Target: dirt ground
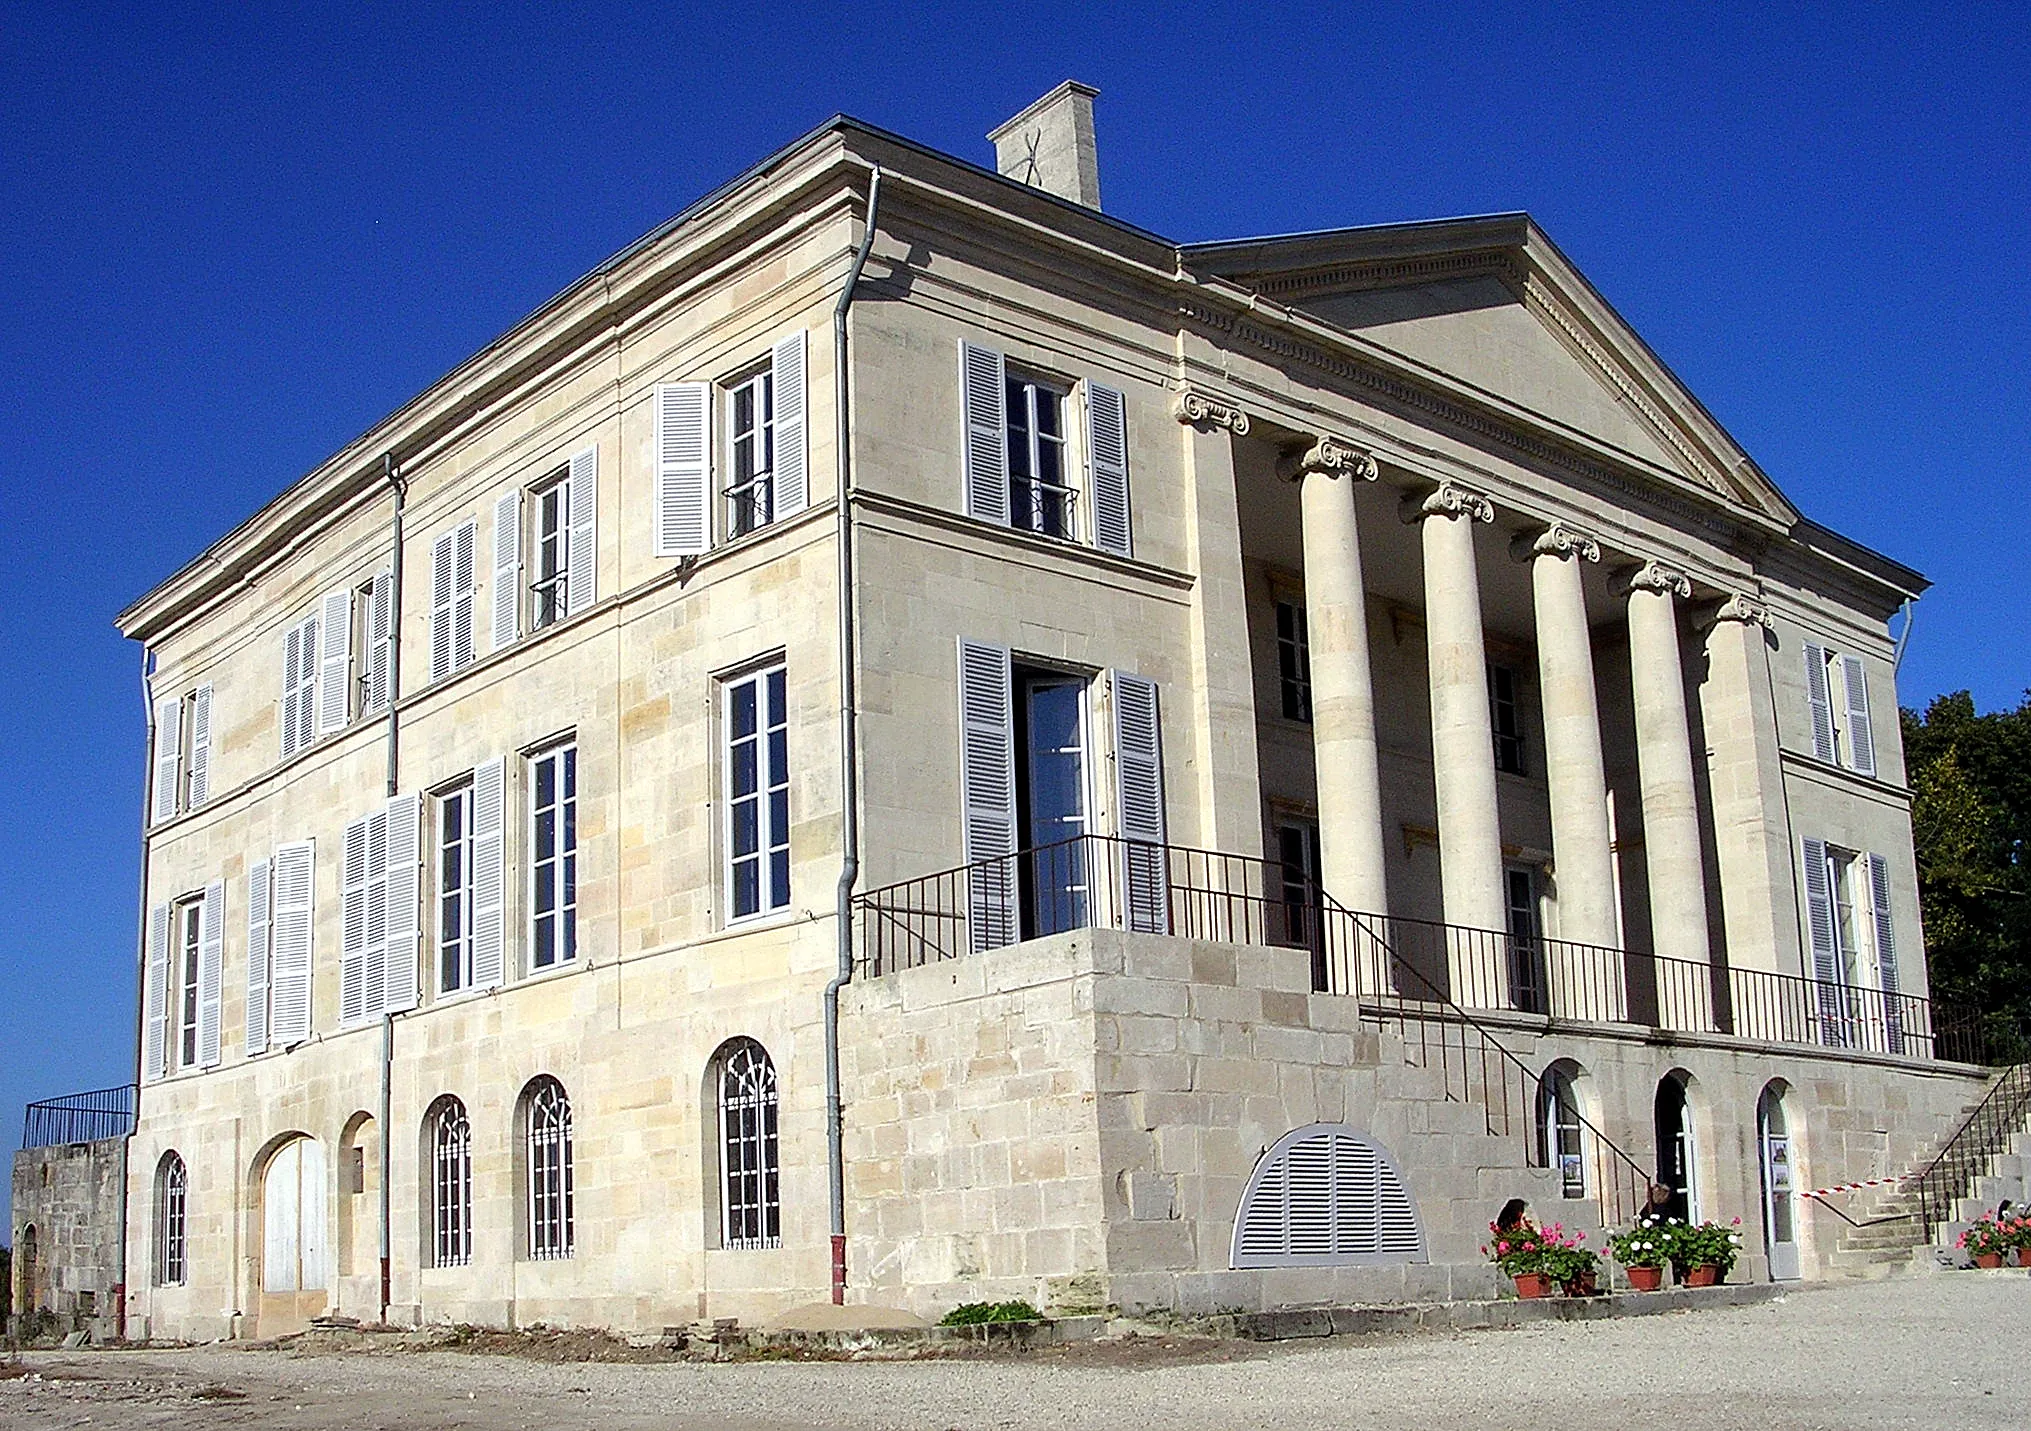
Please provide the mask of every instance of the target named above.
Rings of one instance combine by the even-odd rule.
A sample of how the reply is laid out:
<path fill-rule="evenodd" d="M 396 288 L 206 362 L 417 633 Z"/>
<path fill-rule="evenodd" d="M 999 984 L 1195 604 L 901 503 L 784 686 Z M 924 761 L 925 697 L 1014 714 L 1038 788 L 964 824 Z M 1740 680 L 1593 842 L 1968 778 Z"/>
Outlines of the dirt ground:
<path fill-rule="evenodd" d="M 1764 1305 L 1607 1322 L 1545 1324 L 1515 1331 L 1257 1346 L 1172 1340 L 918 1361 L 692 1363 L 573 1362 L 463 1350 L 388 1352 L 204 1349 L 30 1353 L 0 1373 L 0 1427 L 173 1427 L 180 1431 L 259 1427 L 307 1431 L 444 1431 L 454 1428 L 585 1428 L 589 1431 L 772 1431 L 793 1426 L 941 1431 L 1034 1427 L 1132 1431 L 1204 1428 L 1557 1428 L 1562 1431 L 1632 1431 L 1636 1428 L 1952 1428 L 1963 1431 L 2031 1427 L 2031 1279 L 2020 1273 L 1964 1273 L 1797 1293 Z"/>

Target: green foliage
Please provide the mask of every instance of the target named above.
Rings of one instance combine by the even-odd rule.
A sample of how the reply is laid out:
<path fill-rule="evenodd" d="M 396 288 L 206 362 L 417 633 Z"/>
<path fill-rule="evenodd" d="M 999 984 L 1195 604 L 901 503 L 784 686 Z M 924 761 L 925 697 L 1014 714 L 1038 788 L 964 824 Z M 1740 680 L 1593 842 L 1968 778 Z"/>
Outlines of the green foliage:
<path fill-rule="evenodd" d="M 1042 1313 L 1026 1301 L 1015 1300 L 997 1303 L 982 1302 L 963 1304 L 952 1309 L 940 1321 L 941 1326 L 959 1326 L 1042 1320 Z"/>
<path fill-rule="evenodd" d="M 1598 1267 L 1596 1254 L 1585 1248 L 1579 1235 L 1567 1235 L 1561 1223 L 1540 1230 L 1527 1221 L 1506 1231 L 1490 1223 L 1491 1243 L 1483 1246 L 1482 1251 L 1506 1275 L 1513 1277 L 1540 1273 L 1565 1284 Z"/>
<path fill-rule="evenodd" d="M 1717 1266 L 1724 1277 L 1733 1268 L 1740 1254 L 1742 1240 L 1738 1218 L 1726 1225 L 1709 1221 L 1694 1225 L 1675 1222 L 1667 1225 L 1666 1251 L 1675 1272 L 1681 1280 L 1693 1268 L 1708 1265 Z"/>
<path fill-rule="evenodd" d="M 1937 697 L 1921 716 L 1907 709 L 1901 713 L 1909 781 L 1914 792 L 1913 827 L 1932 997 L 1938 1003 L 1976 1012 L 1993 1056 L 2000 1061 L 2031 1056 L 2031 867 L 2031 692 L 2016 710 L 1978 714 L 1968 692 Z"/>
<path fill-rule="evenodd" d="M 1670 1259 L 1670 1246 L 1674 1230 L 1683 1226 L 1678 1220 L 1644 1216 L 1629 1230 L 1612 1235 L 1609 1241 L 1610 1250 L 1616 1261 L 1625 1267 L 1662 1268 Z"/>
<path fill-rule="evenodd" d="M 1978 1220 L 1959 1236 L 1959 1245 L 1971 1256 L 1991 1255 L 2006 1256 L 2010 1252 L 2031 1249 L 2031 1216 L 1988 1214 Z"/>

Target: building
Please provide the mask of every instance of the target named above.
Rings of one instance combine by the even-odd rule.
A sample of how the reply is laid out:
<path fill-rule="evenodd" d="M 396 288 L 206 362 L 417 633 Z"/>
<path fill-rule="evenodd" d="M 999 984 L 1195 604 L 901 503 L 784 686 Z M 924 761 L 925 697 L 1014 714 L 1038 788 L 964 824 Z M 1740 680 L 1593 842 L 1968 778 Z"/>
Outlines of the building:
<path fill-rule="evenodd" d="M 638 1327 L 771 1312 L 829 1295 L 935 1310 L 978 1297 L 1189 1309 L 1486 1293 L 1485 1222 L 1513 1192 L 1572 1224 L 1620 1220 L 1655 1175 L 1692 1214 L 1744 1220 L 1751 1276 L 1834 1273 L 1841 1231 L 1795 1193 L 1906 1168 L 1981 1088 L 1936 1037 L 1925 972 L 1887 622 L 1923 579 L 1803 518 L 1525 215 L 1181 246 L 1101 213 L 1089 89 L 1068 83 L 997 131 L 998 174 L 842 117 L 813 131 L 608 261 L 291 487 L 118 619 L 152 656 L 140 1111 L 129 1159 L 128 1308 L 156 1336 L 272 1335 L 316 1316 Z M 841 1143 L 827 1137 L 834 1000 Z"/>

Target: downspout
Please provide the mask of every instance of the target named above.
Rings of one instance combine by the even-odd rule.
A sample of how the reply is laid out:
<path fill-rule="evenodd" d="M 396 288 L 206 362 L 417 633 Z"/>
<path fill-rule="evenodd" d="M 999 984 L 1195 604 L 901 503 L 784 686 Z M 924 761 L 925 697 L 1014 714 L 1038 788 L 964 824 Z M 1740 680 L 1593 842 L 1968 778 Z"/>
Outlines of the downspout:
<path fill-rule="evenodd" d="M 399 708 L 403 562 L 403 522 L 406 486 L 392 453 L 385 453 L 382 472 L 394 496 L 388 638 L 386 792 L 391 800 L 398 791 Z M 390 1123 L 393 1046 L 393 1016 L 384 1012 L 382 1020 L 381 1064 L 377 1121 L 379 1132 L 378 1219 L 379 1285 L 378 1323 L 386 1324 L 391 1295 L 391 1211 L 390 1182 L 392 1138 Z"/>
<path fill-rule="evenodd" d="M 1904 619 L 1895 646 L 1893 656 L 1893 679 L 1901 669 L 1901 665 L 1912 630 L 1915 613 L 1913 599 L 1907 597 L 1902 604 L 1902 612 Z"/>
<path fill-rule="evenodd" d="M 146 983 L 149 877 L 149 843 L 154 779 L 156 730 L 152 682 L 154 653 L 144 642 L 141 663 L 141 691 L 143 698 L 146 739 L 140 821 L 138 889 L 139 915 L 137 941 L 136 987 L 137 1032 L 134 1054 L 135 1117 L 134 1129 L 138 1129 L 142 1075 L 142 1051 L 146 1022 Z M 116 1339 L 125 1342 L 127 1317 L 126 1276 L 129 1198 L 128 1183 L 134 1170 L 129 1166 L 123 1171 L 118 1198 L 118 1225 L 121 1231 L 114 1270 L 113 1292 Z M 131 1154 L 133 1129 L 129 1130 L 128 1149 Z"/>
<path fill-rule="evenodd" d="M 864 219 L 864 231 L 833 314 L 834 344 L 837 481 L 835 524 L 837 560 L 842 826 L 842 862 L 836 890 L 837 969 L 824 991 L 825 1052 L 832 1303 L 844 1304 L 847 1268 L 844 1201 L 843 1126 L 839 1048 L 839 994 L 853 972 L 851 905 L 859 870 L 854 598 L 852 546 L 850 385 L 848 367 L 848 314 L 876 232 L 881 169 L 878 164 L 871 169 Z"/>

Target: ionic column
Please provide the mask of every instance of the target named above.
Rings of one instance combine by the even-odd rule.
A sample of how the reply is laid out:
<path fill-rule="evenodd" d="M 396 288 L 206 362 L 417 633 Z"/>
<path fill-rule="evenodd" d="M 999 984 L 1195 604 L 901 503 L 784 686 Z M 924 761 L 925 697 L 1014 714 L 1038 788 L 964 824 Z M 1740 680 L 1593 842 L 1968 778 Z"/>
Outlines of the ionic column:
<path fill-rule="evenodd" d="M 1365 590 L 1355 506 L 1356 485 L 1377 478 L 1377 466 L 1371 455 L 1327 437 L 1294 459 L 1286 469 L 1300 487 L 1305 594 L 1312 696 L 1312 724 L 1324 885 L 1337 902 L 1356 912 L 1386 914 L 1381 800 Z"/>
<path fill-rule="evenodd" d="M 1617 892 L 1612 855 L 1605 772 L 1591 639 L 1582 583 L 1583 564 L 1600 560 L 1597 541 L 1556 523 L 1534 538 L 1520 538 L 1513 551 L 1531 566 L 1560 939 L 1605 949 L 1618 947 Z M 1554 1011 L 1620 1019 L 1625 1010 L 1621 960 L 1574 951 L 1550 980 Z"/>
<path fill-rule="evenodd" d="M 1486 659 L 1473 523 L 1494 521 L 1493 504 L 1487 497 L 1449 481 L 1425 498 L 1405 502 L 1405 517 L 1420 524 L 1424 566 L 1427 648 L 1444 919 L 1448 924 L 1486 931 L 1505 931 L 1506 911 L 1502 890 L 1502 861 Z M 1448 942 L 1452 999 L 1466 1007 L 1505 1007 L 1507 954 L 1491 951 L 1488 939 L 1463 940 L 1456 936 Z"/>
<path fill-rule="evenodd" d="M 1690 580 L 1683 574 L 1652 561 L 1626 578 L 1633 699 L 1645 854 L 1655 955 L 1684 963 L 1659 967 L 1660 1018 L 1671 1028 L 1712 1028 L 1711 987 L 1707 977 L 1686 965 L 1710 966 L 1706 895 L 1676 602 L 1691 597 Z"/>

